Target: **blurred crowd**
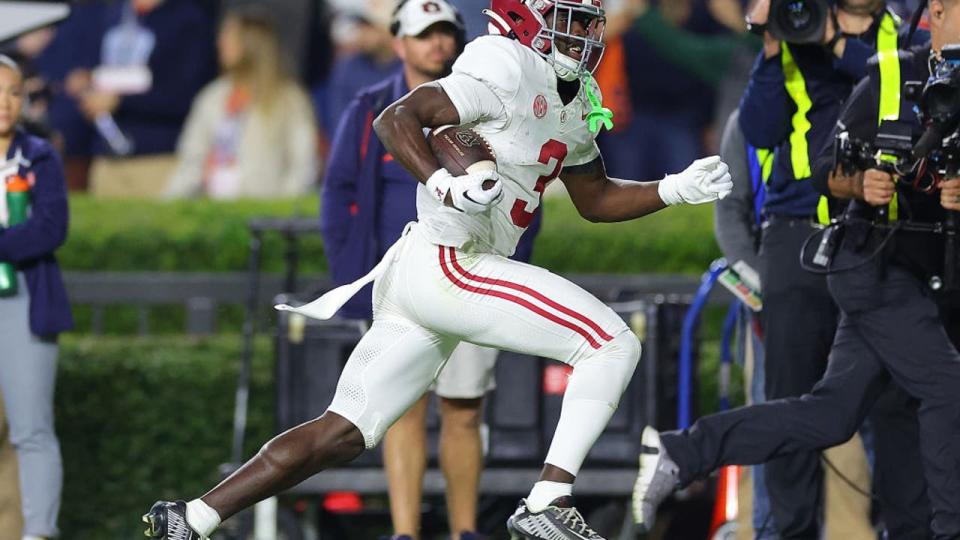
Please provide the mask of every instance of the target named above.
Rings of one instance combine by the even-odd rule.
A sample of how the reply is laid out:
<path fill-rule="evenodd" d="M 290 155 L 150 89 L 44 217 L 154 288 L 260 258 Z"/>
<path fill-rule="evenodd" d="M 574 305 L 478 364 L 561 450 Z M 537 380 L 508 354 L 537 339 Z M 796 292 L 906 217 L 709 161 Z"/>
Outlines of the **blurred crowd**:
<path fill-rule="evenodd" d="M 387 78 L 400 69 L 388 27 L 395 0 L 78 0 L 66 22 L 25 35 L 0 49 L 23 63 L 27 70 L 29 101 L 26 111 L 29 129 L 51 139 L 64 157 L 69 188 L 99 197 L 280 197 L 306 193 L 315 188 L 341 113 L 359 89 Z M 718 129 L 739 100 L 760 40 L 745 31 L 745 0 L 608 0 L 607 55 L 597 75 L 608 105 L 616 114 L 614 129 L 599 139 L 611 175 L 654 180 L 680 169 L 697 157 L 717 150 Z M 486 33 L 485 0 L 456 0 L 471 38 Z M 897 5 L 905 13 L 911 6 Z"/>

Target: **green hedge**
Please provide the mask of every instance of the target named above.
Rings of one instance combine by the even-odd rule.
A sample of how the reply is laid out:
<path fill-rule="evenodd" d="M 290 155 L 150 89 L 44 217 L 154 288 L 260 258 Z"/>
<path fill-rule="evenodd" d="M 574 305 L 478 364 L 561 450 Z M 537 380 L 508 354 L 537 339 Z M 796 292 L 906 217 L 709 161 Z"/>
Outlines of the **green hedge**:
<path fill-rule="evenodd" d="M 257 216 L 317 216 L 319 204 L 316 196 L 295 200 L 226 202 L 204 201 L 153 202 L 147 201 L 101 201 L 74 195 L 71 199 L 72 221 L 68 242 L 58 253 L 64 269 L 95 271 L 241 271 L 246 268 L 248 240 L 245 224 L 249 218 Z M 671 208 L 649 217 L 622 224 L 591 224 L 579 217 L 566 196 L 546 198 L 544 227 L 536 243 L 534 263 L 561 273 L 637 273 L 641 272 L 700 273 L 719 253 L 712 235 L 712 211 L 711 206 Z M 326 272 L 326 263 L 319 238 L 304 240 L 301 267 L 305 272 Z M 283 246 L 280 239 L 271 234 L 265 246 L 266 270 L 277 271 L 282 267 Z"/>
<path fill-rule="evenodd" d="M 156 498 L 195 497 L 216 481 L 216 467 L 229 459 L 234 390 L 240 347 L 240 337 L 227 335 L 200 341 L 174 336 L 144 338 L 71 335 L 63 337 L 57 396 L 57 422 L 65 463 L 65 485 L 61 524 L 65 538 L 83 540 L 139 537 L 138 517 Z M 95 271 L 243 271 L 246 267 L 248 240 L 245 223 L 253 216 L 316 216 L 316 197 L 294 201 L 240 202 L 189 201 L 170 203 L 136 201 L 98 201 L 82 196 L 71 197 L 72 220 L 69 241 L 58 253 L 64 269 Z M 546 199 L 545 225 L 536 245 L 534 262 L 560 273 L 628 273 L 649 272 L 700 273 L 719 254 L 712 236 L 712 210 L 708 207 L 673 208 L 628 224 L 592 225 L 579 217 L 566 197 Z M 270 436 L 273 421 L 272 366 L 269 341 L 258 340 L 252 394 L 248 455 Z M 303 241 L 301 271 L 326 272 L 322 243 L 315 238 Z M 701 405 L 714 404 L 716 355 L 708 352 L 701 368 Z M 278 271 L 282 266 L 282 240 L 272 236 L 265 245 L 267 271 Z M 715 340 L 716 324 L 708 323 L 705 339 Z"/>
<path fill-rule="evenodd" d="M 125 539 L 143 537 L 138 517 L 158 498 L 199 496 L 217 480 L 216 467 L 230 459 L 234 391 L 241 343 L 238 336 L 201 340 L 183 338 L 101 338 L 66 336 L 61 341 L 61 357 L 56 399 L 56 421 L 65 467 L 65 482 L 60 523 L 64 538 L 72 540 Z M 253 373 L 248 436 L 248 456 L 270 437 L 273 423 L 272 361 L 268 339 L 258 341 Z"/>
<path fill-rule="evenodd" d="M 61 357 L 56 399 L 56 419 L 65 467 L 65 482 L 60 522 L 64 538 L 72 540 L 94 540 L 127 539 L 140 537 L 139 517 L 156 499 L 199 496 L 217 481 L 216 467 L 230 459 L 233 402 L 241 340 L 237 335 L 198 340 L 181 337 L 83 337 L 67 335 L 61 341 Z M 252 383 L 246 456 L 252 455 L 272 434 L 274 415 L 273 365 L 269 339 L 257 341 Z M 700 370 L 700 405 L 707 411 L 716 407 L 718 342 L 710 332 L 706 333 Z M 735 395 L 740 395 L 739 375 L 734 375 Z"/>

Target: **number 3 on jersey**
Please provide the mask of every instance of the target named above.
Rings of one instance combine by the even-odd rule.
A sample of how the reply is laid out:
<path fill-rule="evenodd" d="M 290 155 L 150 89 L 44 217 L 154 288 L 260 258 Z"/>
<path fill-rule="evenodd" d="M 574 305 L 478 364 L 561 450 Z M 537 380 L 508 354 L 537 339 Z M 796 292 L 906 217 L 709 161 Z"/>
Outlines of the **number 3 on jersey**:
<path fill-rule="evenodd" d="M 556 140 L 550 139 L 541 149 L 538 162 L 548 166 L 551 160 L 556 160 L 556 164 L 552 172 L 548 175 L 538 177 L 534 190 L 538 193 L 541 201 L 546 185 L 551 181 L 558 177 L 562 169 L 563 164 L 568 152 L 566 144 Z M 536 209 L 539 204 L 531 212 L 527 210 L 528 203 L 521 199 L 516 199 L 512 208 L 511 215 L 514 224 L 521 228 L 527 228 L 534 218 Z"/>

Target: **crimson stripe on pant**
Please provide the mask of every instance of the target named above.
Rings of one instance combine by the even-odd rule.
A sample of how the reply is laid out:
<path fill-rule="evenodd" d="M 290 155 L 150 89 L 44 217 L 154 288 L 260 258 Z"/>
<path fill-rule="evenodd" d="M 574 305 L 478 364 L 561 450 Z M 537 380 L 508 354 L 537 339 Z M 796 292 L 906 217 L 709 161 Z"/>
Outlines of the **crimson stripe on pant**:
<path fill-rule="evenodd" d="M 479 277 L 467 271 L 460 266 L 456 257 L 455 248 L 449 247 L 449 254 L 454 268 L 462 275 L 468 279 L 486 284 L 496 285 L 522 292 L 527 294 L 549 306 L 585 324 L 589 327 L 604 341 L 609 341 L 614 338 L 605 332 L 599 326 L 587 317 L 560 304 L 534 290 L 522 285 L 508 281 L 490 278 Z"/>
<path fill-rule="evenodd" d="M 445 275 L 449 280 L 460 288 L 467 291 L 503 299 L 517 304 L 553 322 L 576 332 L 586 339 L 593 349 L 598 349 L 602 346 L 590 332 L 574 323 L 547 311 L 523 298 L 504 292 L 491 289 L 477 287 L 464 282 L 451 271 L 443 246 L 439 246 L 439 258 L 442 269 Z M 548 306 L 559 305 L 537 293 L 531 295 L 538 299 L 543 298 Z M 608 341 L 613 339 L 601 331 L 601 339 Z M 527 291 L 531 291 L 529 288 L 514 284 L 512 288 L 518 287 Z M 453 266 L 467 275 L 454 260 Z M 573 311 L 560 306 L 559 310 L 565 313 Z M 453 248 L 449 248 L 452 260 L 455 256 Z M 588 323 L 592 328 L 597 326 L 588 319 Z M 483 278 L 473 278 L 484 283 Z M 502 280 L 490 280 L 499 282 Z"/>

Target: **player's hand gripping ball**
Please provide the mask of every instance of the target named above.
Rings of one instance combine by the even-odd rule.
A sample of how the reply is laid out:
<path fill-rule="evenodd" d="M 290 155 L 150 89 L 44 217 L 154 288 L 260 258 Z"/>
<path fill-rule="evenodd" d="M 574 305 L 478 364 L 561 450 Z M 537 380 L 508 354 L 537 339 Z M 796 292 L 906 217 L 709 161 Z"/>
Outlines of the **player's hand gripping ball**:
<path fill-rule="evenodd" d="M 426 186 L 432 195 L 445 204 L 468 214 L 475 214 L 483 212 L 500 201 L 503 195 L 502 183 L 497 172 L 496 158 L 487 141 L 470 127 L 446 126 L 433 130 L 427 137 L 431 150 L 442 168 L 436 171 L 428 180 Z"/>

